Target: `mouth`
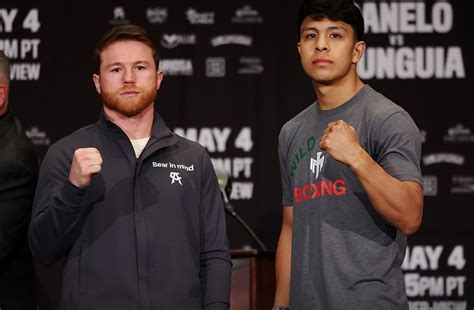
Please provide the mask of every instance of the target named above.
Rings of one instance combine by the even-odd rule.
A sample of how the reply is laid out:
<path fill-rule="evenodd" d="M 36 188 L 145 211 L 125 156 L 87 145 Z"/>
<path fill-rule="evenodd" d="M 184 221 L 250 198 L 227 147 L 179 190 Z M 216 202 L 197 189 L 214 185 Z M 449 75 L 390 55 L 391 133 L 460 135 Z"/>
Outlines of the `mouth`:
<path fill-rule="evenodd" d="M 319 58 L 312 61 L 312 63 L 313 65 L 322 66 L 328 65 L 334 63 L 331 60 L 322 58 Z"/>
<path fill-rule="evenodd" d="M 125 97 L 133 97 L 139 95 L 139 92 L 137 91 L 125 91 L 119 94 L 122 96 Z"/>

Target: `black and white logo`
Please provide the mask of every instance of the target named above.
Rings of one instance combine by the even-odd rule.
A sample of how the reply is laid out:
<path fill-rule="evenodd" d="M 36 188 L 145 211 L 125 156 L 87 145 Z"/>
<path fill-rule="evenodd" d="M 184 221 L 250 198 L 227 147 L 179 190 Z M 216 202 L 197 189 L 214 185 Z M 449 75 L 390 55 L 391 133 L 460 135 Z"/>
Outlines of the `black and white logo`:
<path fill-rule="evenodd" d="M 160 42 L 163 47 L 168 48 L 174 48 L 180 45 L 192 45 L 196 44 L 196 35 L 194 34 L 163 34 L 162 38 Z"/>
<path fill-rule="evenodd" d="M 113 19 L 109 20 L 109 23 L 112 25 L 120 25 L 127 24 L 130 22 L 129 21 L 126 17 L 126 15 L 124 7 L 120 6 L 116 6 L 118 7 L 114 7 L 113 12 Z"/>
<path fill-rule="evenodd" d="M 259 74 L 263 73 L 264 69 L 264 67 L 262 63 L 262 59 L 257 57 L 241 57 L 239 60 L 240 66 L 238 70 L 239 75 L 240 74 Z"/>
<path fill-rule="evenodd" d="M 431 164 L 447 163 L 461 166 L 463 165 L 465 161 L 465 157 L 462 155 L 454 153 L 434 153 L 432 154 L 428 154 L 424 156 L 423 157 L 423 164 L 426 166 L 433 165 Z"/>
<path fill-rule="evenodd" d="M 209 25 L 214 24 L 215 14 L 215 13 L 210 11 L 208 12 L 199 12 L 195 9 L 193 8 L 189 8 L 185 13 L 188 20 L 190 24 L 205 25 Z"/>
<path fill-rule="evenodd" d="M 251 46 L 253 41 L 253 39 L 251 36 L 239 34 L 224 34 L 226 35 L 221 35 L 213 37 L 210 41 L 212 46 L 215 47 L 225 45 L 229 45 L 231 44 L 236 45 Z"/>
<path fill-rule="evenodd" d="M 182 183 L 181 181 L 182 177 L 180 177 L 178 172 L 170 172 L 171 184 L 175 184 L 173 183 L 178 182 L 182 187 Z"/>
<path fill-rule="evenodd" d="M 252 8 L 251 5 L 244 5 L 244 6 L 236 10 L 234 15 L 231 20 L 232 23 L 249 24 L 254 24 L 261 23 L 263 22 L 263 18 L 258 11 Z"/>
<path fill-rule="evenodd" d="M 158 7 L 154 7 L 152 8 L 147 8 L 146 13 L 147 18 L 150 24 L 162 24 L 166 22 L 168 17 L 168 9 L 166 8 Z"/>
<path fill-rule="evenodd" d="M 206 59 L 206 76 L 209 77 L 224 77 L 226 73 L 226 63 L 225 58 L 221 57 L 210 57 Z"/>
<path fill-rule="evenodd" d="M 449 128 L 448 127 L 447 134 L 443 137 L 444 142 L 452 143 L 455 142 L 474 142 L 474 136 L 471 132 L 471 129 L 466 127 L 463 124 L 459 123 L 454 126 Z"/>
<path fill-rule="evenodd" d="M 426 143 L 427 135 L 427 131 L 425 130 L 420 130 L 421 140 L 422 143 Z"/>
<path fill-rule="evenodd" d="M 159 63 L 159 67 L 161 71 L 163 71 L 166 75 L 175 76 L 189 76 L 193 75 L 193 65 L 190 59 L 162 59 Z"/>
<path fill-rule="evenodd" d="M 436 196 L 438 192 L 438 180 L 437 176 L 427 175 L 422 177 L 422 181 L 423 187 L 424 196 Z"/>
<path fill-rule="evenodd" d="M 453 176 L 452 178 L 452 182 L 451 193 L 456 194 L 474 194 L 474 176 Z"/>
<path fill-rule="evenodd" d="M 33 145 L 38 146 L 48 146 L 52 143 L 50 139 L 45 132 L 39 129 L 39 128 L 35 126 L 30 128 L 30 129 L 25 131 L 26 136 L 29 138 Z"/>
<path fill-rule="evenodd" d="M 315 179 L 317 179 L 323 167 L 324 163 L 325 156 L 322 156 L 322 152 L 317 152 L 317 154 L 316 159 L 315 159 L 311 157 L 310 160 L 310 169 L 315 176 Z"/>

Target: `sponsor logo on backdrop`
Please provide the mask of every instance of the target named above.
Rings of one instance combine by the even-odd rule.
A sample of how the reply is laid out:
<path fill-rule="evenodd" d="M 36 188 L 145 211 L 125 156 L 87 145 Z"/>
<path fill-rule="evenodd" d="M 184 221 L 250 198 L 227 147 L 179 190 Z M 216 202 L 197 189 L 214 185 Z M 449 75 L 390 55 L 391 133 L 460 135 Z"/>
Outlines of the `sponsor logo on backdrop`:
<path fill-rule="evenodd" d="M 409 0 L 405 1 L 365 1 L 361 6 L 361 10 L 364 17 L 366 33 L 380 35 L 386 35 L 390 46 L 376 47 L 368 47 L 357 68 L 362 79 L 464 79 L 466 75 L 463 57 L 463 51 L 460 46 L 438 45 L 426 45 L 425 40 L 444 43 L 443 36 L 452 31 L 455 22 L 452 1 L 435 1 L 428 3 L 426 1 Z M 424 34 L 430 38 L 417 42 L 418 37 L 423 38 Z M 410 34 L 417 34 L 416 38 Z"/>
<path fill-rule="evenodd" d="M 263 73 L 264 69 L 264 67 L 262 64 L 262 60 L 261 58 L 253 57 L 241 57 L 239 60 L 240 66 L 238 70 L 239 75 L 240 74 L 259 74 Z"/>
<path fill-rule="evenodd" d="M 108 22 L 112 25 L 120 25 L 127 24 L 130 22 L 129 21 L 126 17 L 126 13 L 124 7 L 120 6 L 116 6 L 118 7 L 114 7 L 112 12 L 113 14 L 113 19 L 112 19 Z"/>
<path fill-rule="evenodd" d="M 24 130 L 26 135 L 30 140 L 34 146 L 48 146 L 52 143 L 50 139 L 47 135 L 45 131 L 40 130 L 38 127 L 34 126 L 29 129 L 30 130 Z"/>
<path fill-rule="evenodd" d="M 420 130 L 421 140 L 422 143 L 426 143 L 427 133 L 427 131 L 425 130 Z"/>
<path fill-rule="evenodd" d="M 451 193 L 456 194 L 474 194 L 474 176 L 453 176 L 452 178 L 452 182 Z"/>
<path fill-rule="evenodd" d="M 444 142 L 474 142 L 474 136 L 471 132 L 471 129 L 466 127 L 462 124 L 458 123 L 453 127 L 448 128 L 447 134 L 443 138 Z"/>
<path fill-rule="evenodd" d="M 146 13 L 147 18 L 150 24 L 162 24 L 166 22 L 168 17 L 168 10 L 167 8 L 157 7 L 153 7 L 151 8 L 147 8 Z"/>
<path fill-rule="evenodd" d="M 225 58 L 221 57 L 210 57 L 206 59 L 206 76 L 209 77 L 224 77 L 226 73 L 226 63 Z"/>
<path fill-rule="evenodd" d="M 254 24 L 261 23 L 263 22 L 263 18 L 258 11 L 252 8 L 251 5 L 244 5 L 244 6 L 236 10 L 234 15 L 231 19 L 232 24 L 233 23 L 248 24 Z"/>
<path fill-rule="evenodd" d="M 212 46 L 217 47 L 217 46 L 228 45 L 232 44 L 236 45 L 251 46 L 253 41 L 253 38 L 247 35 L 237 34 L 227 34 L 225 35 L 221 35 L 213 37 L 210 41 Z"/>
<path fill-rule="evenodd" d="M 197 10 L 193 8 L 189 8 L 185 13 L 188 20 L 190 24 L 207 25 L 208 25 L 214 24 L 215 17 L 215 13 L 211 11 L 205 12 L 198 12 Z"/>
<path fill-rule="evenodd" d="M 168 48 L 174 48 L 180 45 L 192 45 L 196 44 L 196 35 L 194 34 L 163 34 L 162 38 L 160 42 L 163 47 Z"/>
<path fill-rule="evenodd" d="M 193 65 L 190 59 L 161 59 L 159 63 L 159 67 L 166 75 L 175 76 L 189 76 L 193 75 Z"/>
<path fill-rule="evenodd" d="M 464 164 L 465 160 L 465 156 L 459 154 L 453 153 L 434 153 L 432 154 L 428 154 L 424 156 L 423 157 L 423 164 L 426 166 L 434 164 L 445 163 L 453 164 L 462 166 Z"/>
<path fill-rule="evenodd" d="M 426 176 L 422 176 L 422 181 L 424 196 L 436 196 L 438 192 L 438 180 L 437 176 L 427 175 Z"/>

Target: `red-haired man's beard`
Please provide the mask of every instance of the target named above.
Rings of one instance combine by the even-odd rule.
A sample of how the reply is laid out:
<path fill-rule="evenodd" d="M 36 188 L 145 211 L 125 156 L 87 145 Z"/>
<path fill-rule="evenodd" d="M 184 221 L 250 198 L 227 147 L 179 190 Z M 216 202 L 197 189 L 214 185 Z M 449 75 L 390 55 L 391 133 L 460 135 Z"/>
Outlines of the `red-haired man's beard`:
<path fill-rule="evenodd" d="M 144 89 L 134 87 L 132 88 L 124 87 L 119 90 L 114 92 L 107 92 L 101 91 L 101 94 L 104 105 L 108 108 L 128 117 L 132 117 L 138 115 L 142 112 L 148 107 L 153 104 L 157 93 L 157 89 L 144 90 Z M 134 92 L 135 90 L 139 94 L 131 96 L 124 96 L 120 94 L 127 91 Z"/>

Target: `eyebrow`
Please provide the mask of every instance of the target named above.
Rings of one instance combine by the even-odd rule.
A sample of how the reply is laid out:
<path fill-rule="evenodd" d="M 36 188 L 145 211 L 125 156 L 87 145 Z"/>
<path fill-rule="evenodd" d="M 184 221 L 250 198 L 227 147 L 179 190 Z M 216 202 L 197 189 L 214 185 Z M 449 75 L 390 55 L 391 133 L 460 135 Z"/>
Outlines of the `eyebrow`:
<path fill-rule="evenodd" d="M 148 61 L 144 60 L 139 60 L 141 61 L 137 61 L 133 62 L 133 65 L 143 64 L 150 65 L 150 63 Z M 122 66 L 125 64 L 122 62 L 114 62 L 114 63 L 107 65 L 107 67 L 118 66 Z"/>
<path fill-rule="evenodd" d="M 330 25 L 332 26 L 327 27 L 326 30 L 341 30 L 345 32 L 347 32 L 347 29 L 342 26 L 334 25 Z M 300 33 L 302 33 L 306 31 L 314 31 L 318 32 L 321 30 L 314 27 L 306 27 L 301 29 Z"/>

